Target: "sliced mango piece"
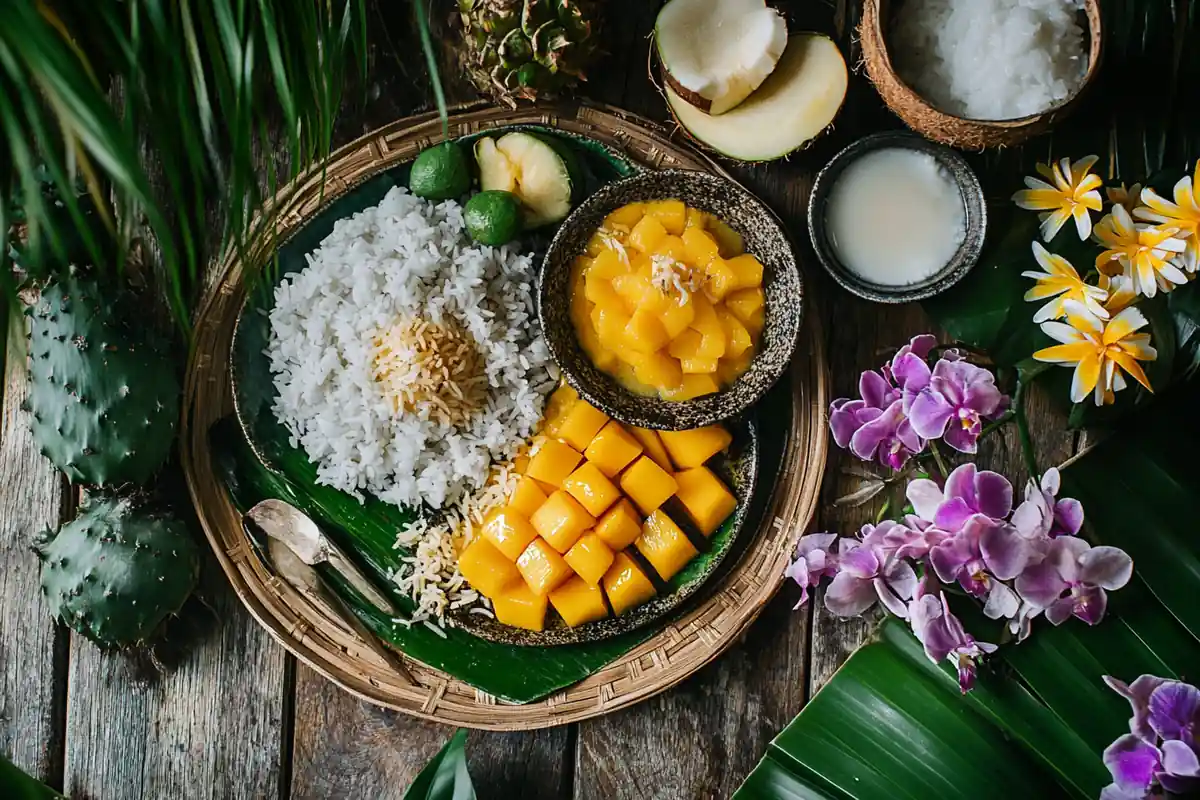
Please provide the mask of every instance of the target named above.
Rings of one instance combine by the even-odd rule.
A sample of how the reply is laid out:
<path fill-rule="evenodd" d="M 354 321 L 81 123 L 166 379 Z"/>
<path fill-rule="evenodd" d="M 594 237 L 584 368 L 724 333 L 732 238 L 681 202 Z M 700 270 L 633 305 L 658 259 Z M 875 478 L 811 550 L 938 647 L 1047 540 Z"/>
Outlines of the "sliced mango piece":
<path fill-rule="evenodd" d="M 586 299 L 598 306 L 607 307 L 624 307 L 624 300 L 614 289 L 611 277 L 598 276 L 593 270 L 584 277 L 584 292 Z"/>
<path fill-rule="evenodd" d="M 589 278 L 596 278 L 610 281 L 617 276 L 626 274 L 633 269 L 617 249 L 606 248 L 594 258 L 592 265 L 586 269 L 585 276 Z"/>
<path fill-rule="evenodd" d="M 673 339 L 667 349 L 668 353 L 673 357 L 681 360 L 696 358 L 701 346 L 702 338 L 701 334 L 697 331 L 689 328 Z"/>
<path fill-rule="evenodd" d="M 699 553 L 688 539 L 686 535 L 668 515 L 660 509 L 652 513 L 643 524 L 642 533 L 634 543 L 637 548 L 664 581 L 668 581 L 685 565 Z"/>
<path fill-rule="evenodd" d="M 613 478 L 644 450 L 642 444 L 616 420 L 610 420 L 588 446 L 584 454 L 588 462 L 595 465 L 606 478 Z"/>
<path fill-rule="evenodd" d="M 685 374 L 679 387 L 662 391 L 662 397 L 670 401 L 681 402 L 714 393 L 720 391 L 720 386 L 714 374 Z"/>
<path fill-rule="evenodd" d="M 678 236 L 683 233 L 686 222 L 686 206 L 681 200 L 675 199 L 651 201 L 645 204 L 645 213 L 656 218 L 661 223 L 668 233 Z"/>
<path fill-rule="evenodd" d="M 711 535 L 737 507 L 737 500 L 721 479 L 705 466 L 679 471 L 675 476 L 678 484 L 677 495 L 689 518 L 705 536 Z"/>
<path fill-rule="evenodd" d="M 652 311 L 647 309 L 643 306 L 639 306 L 630 319 L 623 332 L 623 344 L 641 353 L 652 353 L 664 347 L 670 339 L 659 317 Z"/>
<path fill-rule="evenodd" d="M 539 538 L 534 540 L 517 559 L 516 568 L 532 592 L 539 595 L 545 595 L 560 585 L 574 573 L 559 553 L 544 540 Z"/>
<path fill-rule="evenodd" d="M 615 614 L 620 615 L 626 611 L 651 599 L 656 593 L 654 585 L 632 558 L 624 553 L 617 553 L 612 564 L 602 580 L 602 585 Z"/>
<path fill-rule="evenodd" d="M 517 511 L 528 520 L 547 499 L 547 495 L 533 478 L 523 474 L 518 480 L 509 499 L 509 506 Z"/>
<path fill-rule="evenodd" d="M 682 264 L 690 264 L 688 256 L 688 251 L 683 241 L 679 235 L 669 234 L 662 239 L 655 250 L 655 255 L 665 257 Z"/>
<path fill-rule="evenodd" d="M 656 312 L 665 306 L 668 300 L 652 283 L 648 274 L 636 271 L 613 278 L 613 288 L 625 303 L 625 307 L 629 309 L 643 309 L 649 312 Z"/>
<path fill-rule="evenodd" d="M 727 386 L 733 383 L 746 371 L 753 359 L 753 352 L 748 350 L 738 356 L 720 359 L 717 376 L 721 383 Z"/>
<path fill-rule="evenodd" d="M 622 341 L 624 329 L 629 321 L 629 315 L 624 306 L 609 307 L 597 305 L 592 311 L 590 317 L 599 341 L 606 349 Z"/>
<path fill-rule="evenodd" d="M 491 598 L 501 593 L 505 589 L 518 584 L 521 576 L 516 566 L 489 541 L 482 537 L 477 537 L 459 554 L 458 563 L 459 571 L 471 586 L 487 597 Z"/>
<path fill-rule="evenodd" d="M 734 273 L 737 289 L 744 289 L 762 287 L 764 267 L 759 260 L 752 255 L 742 254 L 726 260 L 725 265 Z"/>
<path fill-rule="evenodd" d="M 696 307 L 696 312 L 691 328 L 701 334 L 701 340 L 695 352 L 693 357 L 706 358 L 720 358 L 725 354 L 726 342 L 725 331 L 720 322 L 712 305 L 706 298 L 699 294 L 692 294 L 692 300 Z"/>
<path fill-rule="evenodd" d="M 526 474 L 556 488 L 560 487 L 564 479 L 575 469 L 582 457 L 580 453 L 567 444 L 556 439 L 546 439 L 537 452 L 531 459 Z"/>
<path fill-rule="evenodd" d="M 587 582 L 593 584 L 598 584 L 614 559 L 614 553 L 600 536 L 594 533 L 585 533 L 564 556 L 564 560 L 577 574 Z"/>
<path fill-rule="evenodd" d="M 695 317 L 695 306 L 689 301 L 683 303 L 673 302 L 666 305 L 660 312 L 660 319 L 669 339 L 673 340 L 688 330 Z"/>
<path fill-rule="evenodd" d="M 547 596 L 535 594 L 526 584 L 523 583 L 505 590 L 491 599 L 496 619 L 501 623 L 534 631 L 543 631 L 547 605 Z"/>
<path fill-rule="evenodd" d="M 537 533 L 560 553 L 565 553 L 576 542 L 583 532 L 593 527 L 596 521 L 578 501 L 565 491 L 559 490 L 554 492 L 532 517 L 530 521 Z"/>
<path fill-rule="evenodd" d="M 614 551 L 618 551 L 632 544 L 640 534 L 642 517 L 628 499 L 623 499 L 608 510 L 598 521 L 593 532 L 598 536 Z"/>
<path fill-rule="evenodd" d="M 589 356 L 597 368 L 603 371 L 613 369 L 619 362 L 617 355 L 605 346 L 594 326 L 584 324 L 577 329 L 580 344 L 585 353 Z M 596 313 L 595 307 L 592 308 L 592 315 Z"/>
<path fill-rule="evenodd" d="M 600 470 L 596 465 L 586 460 L 582 465 L 573 472 L 563 483 L 563 489 L 578 501 L 592 517 L 598 517 L 620 498 L 621 494 L 619 490 Z"/>
<path fill-rule="evenodd" d="M 670 460 L 669 455 L 659 436 L 657 431 L 649 429 L 630 426 L 628 431 L 642 444 L 646 456 L 650 457 L 658 466 L 669 473 L 674 470 Z"/>
<path fill-rule="evenodd" d="M 673 462 L 679 470 L 701 466 L 710 458 L 728 447 L 732 440 L 732 435 L 723 425 L 715 424 L 696 429 L 680 431 L 660 431 L 660 436 Z"/>
<path fill-rule="evenodd" d="M 565 623 L 572 628 L 594 621 L 606 618 L 609 614 L 604 600 L 603 591 L 600 586 L 587 583 L 577 574 L 549 593 L 548 599 Z"/>
<path fill-rule="evenodd" d="M 714 236 L 720 249 L 720 256 L 725 259 L 736 257 L 744 252 L 743 238 L 740 234 L 726 223 L 713 215 L 708 215 L 708 223 L 706 227 Z"/>
<path fill-rule="evenodd" d="M 685 230 L 692 227 L 703 229 L 707 226 L 708 216 L 705 212 L 689 207 L 685 211 Z"/>
<path fill-rule="evenodd" d="M 739 356 L 750 348 L 752 344 L 750 333 L 739 319 L 725 308 L 717 309 L 717 315 L 726 334 L 726 345 L 725 356 L 734 357 Z"/>
<path fill-rule="evenodd" d="M 639 222 L 646 211 L 645 203 L 635 202 L 625 205 L 609 213 L 604 220 L 604 227 L 611 229 L 620 226 L 630 230 Z"/>
<path fill-rule="evenodd" d="M 481 532 L 502 554 L 510 560 L 515 561 L 532 540 L 538 535 L 526 516 L 510 506 L 493 510 L 486 516 Z"/>
<path fill-rule="evenodd" d="M 667 231 L 657 216 L 646 214 L 631 230 L 627 240 L 630 245 L 643 253 L 649 254 L 655 252 L 662 240 L 667 235 Z"/>
<path fill-rule="evenodd" d="M 568 384 L 564 383 L 552 392 L 547 401 L 543 413 L 542 430 L 550 435 L 554 435 L 558 423 L 564 418 L 566 413 L 579 398 L 578 392 Z"/>
<path fill-rule="evenodd" d="M 585 401 L 580 400 L 568 411 L 559 427 L 557 435 L 577 451 L 583 451 L 599 431 L 609 420 L 608 416 Z"/>
<path fill-rule="evenodd" d="M 655 353 L 645 354 L 643 358 L 634 368 L 635 375 L 639 381 L 653 387 L 660 393 L 666 390 L 680 385 L 683 378 L 682 371 L 678 361 L 660 352 Z"/>
<path fill-rule="evenodd" d="M 677 484 L 672 476 L 648 457 L 643 454 L 621 476 L 620 485 L 625 494 L 630 498 L 644 515 L 648 515 L 661 506 L 677 490 Z"/>
<path fill-rule="evenodd" d="M 737 276 L 728 266 L 723 259 L 718 258 L 709 262 L 705 268 L 707 278 L 705 284 L 705 291 L 714 302 L 722 300 L 725 296 L 737 287 Z"/>
<path fill-rule="evenodd" d="M 717 371 L 719 359 L 706 359 L 694 358 L 692 359 L 681 359 L 681 368 L 686 377 L 690 374 L 711 374 Z"/>
<path fill-rule="evenodd" d="M 688 263 L 697 267 L 705 267 L 715 258 L 719 257 L 718 246 L 713 236 L 698 227 L 689 227 L 684 230 L 681 239 L 688 255 Z"/>
<path fill-rule="evenodd" d="M 732 314 L 744 323 L 748 323 L 756 312 L 763 310 L 764 300 L 763 289 L 756 287 L 755 288 L 743 289 L 730 293 L 725 299 L 725 304 Z"/>

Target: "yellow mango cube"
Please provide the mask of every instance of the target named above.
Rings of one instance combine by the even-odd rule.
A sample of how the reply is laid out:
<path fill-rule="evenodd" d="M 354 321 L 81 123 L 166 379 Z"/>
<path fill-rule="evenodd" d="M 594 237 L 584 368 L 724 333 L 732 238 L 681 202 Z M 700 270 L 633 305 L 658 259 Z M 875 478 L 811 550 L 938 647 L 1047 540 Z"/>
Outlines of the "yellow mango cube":
<path fill-rule="evenodd" d="M 606 248 L 593 259 L 593 264 L 585 271 L 585 279 L 592 278 L 610 281 L 617 276 L 626 274 L 632 270 L 631 266 L 617 249 Z"/>
<path fill-rule="evenodd" d="M 629 321 L 629 313 L 622 307 L 607 307 L 597 305 L 591 312 L 591 321 L 598 339 L 607 349 L 621 344 L 623 339 L 623 331 Z"/>
<path fill-rule="evenodd" d="M 598 369 L 609 370 L 616 366 L 619 362 L 618 356 L 604 344 L 593 326 L 585 326 L 578 329 L 578 337 L 582 348 Z"/>
<path fill-rule="evenodd" d="M 575 402 L 579 399 L 578 392 L 568 384 L 564 383 L 553 391 L 547 401 L 543 412 L 541 428 L 542 432 L 552 436 L 556 433 L 557 427 Z"/>
<path fill-rule="evenodd" d="M 606 478 L 613 478 L 643 451 L 643 447 L 632 434 L 614 419 L 605 425 L 588 446 L 584 453 L 587 462 L 594 465 Z"/>
<path fill-rule="evenodd" d="M 720 391 L 720 386 L 714 374 L 684 374 L 681 384 L 677 387 L 662 392 L 662 398 L 675 402 L 681 402 L 714 393 Z"/>
<path fill-rule="evenodd" d="M 556 439 L 545 439 L 535 455 L 531 457 L 526 473 L 529 476 L 556 488 L 561 487 L 562 481 L 573 472 L 582 457 L 580 453 L 567 444 Z M 561 431 L 561 422 L 556 430 Z"/>
<path fill-rule="evenodd" d="M 680 385 L 683 378 L 682 371 L 678 360 L 669 357 L 660 352 L 644 354 L 644 358 L 634 367 L 635 375 L 639 381 L 653 387 L 660 392 Z"/>
<path fill-rule="evenodd" d="M 535 594 L 526 584 L 523 583 L 505 590 L 491 599 L 496 619 L 503 624 L 535 631 L 543 631 L 547 605 L 547 596 Z"/>
<path fill-rule="evenodd" d="M 755 313 L 762 311 L 764 304 L 764 294 L 761 288 L 742 289 L 731 293 L 725 298 L 725 304 L 731 313 L 744 323 L 749 322 Z"/>
<path fill-rule="evenodd" d="M 658 219 L 668 233 L 678 236 L 684 232 L 686 221 L 686 206 L 681 200 L 675 199 L 651 201 L 645 204 L 645 213 Z"/>
<path fill-rule="evenodd" d="M 642 517 L 628 499 L 623 499 L 614 505 L 598 520 L 593 532 L 597 536 L 612 550 L 619 551 L 633 543 L 641 532 Z"/>
<path fill-rule="evenodd" d="M 762 286 L 764 268 L 760 261 L 751 254 L 742 254 L 726 260 L 725 265 L 735 274 L 737 289 L 757 288 Z"/>
<path fill-rule="evenodd" d="M 513 459 L 513 471 L 519 475 L 524 475 L 527 469 L 530 459 L 528 455 L 522 454 Z"/>
<path fill-rule="evenodd" d="M 669 234 L 658 217 L 647 214 L 634 225 L 629 234 L 628 239 L 629 245 L 645 254 L 655 253 L 663 238 Z"/>
<path fill-rule="evenodd" d="M 554 492 L 529 520 L 537 533 L 560 553 L 565 553 L 576 542 L 583 532 L 593 527 L 596 521 L 577 500 L 562 489 Z"/>
<path fill-rule="evenodd" d="M 712 304 L 699 294 L 693 294 L 692 299 L 696 306 L 696 312 L 691 328 L 700 334 L 701 340 L 692 357 L 705 358 L 720 358 L 725 355 L 726 343 L 726 334 Z"/>
<path fill-rule="evenodd" d="M 705 466 L 679 471 L 675 476 L 678 484 L 677 497 L 691 520 L 705 536 L 709 536 L 733 513 L 737 506 L 737 500 L 721 479 Z"/>
<path fill-rule="evenodd" d="M 680 359 L 681 367 L 685 377 L 690 374 L 711 374 L 717 371 L 719 359 L 707 359 L 693 358 L 691 359 Z"/>
<path fill-rule="evenodd" d="M 594 533 L 587 533 L 582 536 L 563 557 L 566 563 L 582 578 L 588 583 L 598 584 L 614 559 L 614 554 L 602 538 Z"/>
<path fill-rule="evenodd" d="M 548 595 L 549 601 L 566 624 L 573 628 L 594 621 L 606 618 L 608 614 L 608 609 L 604 601 L 604 594 L 599 585 L 590 584 L 577 575 L 568 580 Z"/>
<path fill-rule="evenodd" d="M 701 466 L 709 459 L 729 446 L 732 441 L 732 435 L 723 425 L 715 424 L 696 429 L 680 431 L 661 431 L 660 436 L 673 462 L 678 469 L 686 469 Z"/>
<path fill-rule="evenodd" d="M 597 232 L 590 236 L 585 248 L 585 252 L 588 257 L 594 257 L 608 248 L 604 236 Z M 585 260 L 581 255 L 580 260 Z"/>
<path fill-rule="evenodd" d="M 510 506 L 493 510 L 486 517 L 481 531 L 483 536 L 495 546 L 497 550 L 510 560 L 515 561 L 533 539 L 538 535 L 526 516 Z"/>
<path fill-rule="evenodd" d="M 544 540 L 539 538 L 534 540 L 517 559 L 516 568 L 531 591 L 538 595 L 545 595 L 560 585 L 574 573 L 559 553 Z"/>
<path fill-rule="evenodd" d="M 603 225 L 610 230 L 618 226 L 631 230 L 641 219 L 646 212 L 645 204 L 640 202 L 634 202 L 621 207 L 609 213 L 605 218 Z"/>
<path fill-rule="evenodd" d="M 708 220 L 708 215 L 704 212 L 687 206 L 685 214 L 685 232 L 687 228 L 696 228 L 703 229 L 707 226 Z"/>
<path fill-rule="evenodd" d="M 733 383 L 746 371 L 753 359 L 753 351 L 748 350 L 741 355 L 720 359 L 717 376 L 722 384 L 727 386 Z"/>
<path fill-rule="evenodd" d="M 673 470 L 673 465 L 657 431 L 649 429 L 630 426 L 629 431 L 643 447 L 645 455 L 649 457 L 660 467 L 669 473 Z"/>
<path fill-rule="evenodd" d="M 765 320 L 764 308 L 761 307 L 751 312 L 744 321 L 747 330 L 750 334 L 753 340 L 756 342 L 763 329 Z"/>
<path fill-rule="evenodd" d="M 668 346 L 667 351 L 669 355 L 682 361 L 696 358 L 701 346 L 702 338 L 701 334 L 697 331 L 689 328 L 675 337 Z"/>
<path fill-rule="evenodd" d="M 638 271 L 619 276 L 613 279 L 612 283 L 614 290 L 623 301 L 626 309 L 643 309 L 650 312 L 656 312 L 664 308 L 669 301 L 663 293 L 653 285 L 648 275 Z"/>
<path fill-rule="evenodd" d="M 717 309 L 717 315 L 726 334 L 726 343 L 725 356 L 733 357 L 738 356 L 747 351 L 752 345 L 752 340 L 749 332 L 741 321 L 726 308 Z"/>
<path fill-rule="evenodd" d="M 652 353 L 664 347 L 670 339 L 659 318 L 654 312 L 647 310 L 643 307 L 639 307 L 633 314 L 624 330 L 624 344 L 640 353 Z"/>
<path fill-rule="evenodd" d="M 714 302 L 722 300 L 726 295 L 737 288 L 737 276 L 729 267 L 723 259 L 718 258 L 709 262 L 704 269 L 707 277 L 705 284 L 705 291 Z"/>
<path fill-rule="evenodd" d="M 687 252 L 687 263 L 697 267 L 705 267 L 714 259 L 718 257 L 718 245 L 712 236 L 699 227 L 687 227 L 680 237 Z"/>
<path fill-rule="evenodd" d="M 634 544 L 637 548 L 664 581 L 668 581 L 693 558 L 698 555 L 698 551 L 683 531 L 666 513 L 659 509 L 649 516 L 643 525 L 642 532 Z"/>
<path fill-rule="evenodd" d="M 607 415 L 582 399 L 573 405 L 564 418 L 558 430 L 558 436 L 577 451 L 583 451 L 599 431 L 609 420 Z"/>
<path fill-rule="evenodd" d="M 602 580 L 602 585 L 615 614 L 620 615 L 626 611 L 644 603 L 654 597 L 656 593 L 654 585 L 632 558 L 624 553 L 617 553 L 612 564 Z"/>
<path fill-rule="evenodd" d="M 744 253 L 743 237 L 725 222 L 709 214 L 707 228 L 713 235 L 718 244 L 721 257 L 726 259 L 735 257 Z"/>
<path fill-rule="evenodd" d="M 644 515 L 648 515 L 658 508 L 675 493 L 677 486 L 674 477 L 648 457 L 643 455 L 622 473 L 620 480 L 621 489 L 635 504 Z"/>
<path fill-rule="evenodd" d="M 547 499 L 547 495 L 533 478 L 523 474 L 518 480 L 509 499 L 509 507 L 515 510 L 528 520 Z"/>
<path fill-rule="evenodd" d="M 624 300 L 613 288 L 612 278 L 599 276 L 591 272 L 584 277 L 584 292 L 585 298 L 597 306 L 612 307 L 624 307 Z"/>
<path fill-rule="evenodd" d="M 516 566 L 489 541 L 482 537 L 477 537 L 459 553 L 458 563 L 459 571 L 471 586 L 484 595 L 490 598 L 499 594 L 505 589 L 518 584 L 521 576 Z"/>
<path fill-rule="evenodd" d="M 668 234 L 661 241 L 655 251 L 655 255 L 668 258 L 681 264 L 690 264 L 687 250 L 682 239 L 677 235 Z"/>
<path fill-rule="evenodd" d="M 684 303 L 674 302 L 667 304 L 659 313 L 660 319 L 669 339 L 673 340 L 688 330 L 695 317 L 695 306 L 691 303 L 689 297 L 689 301 Z"/>
<path fill-rule="evenodd" d="M 588 513 L 597 518 L 621 497 L 620 491 L 601 471 L 597 466 L 589 461 L 585 462 L 563 482 L 563 489 L 580 503 Z"/>

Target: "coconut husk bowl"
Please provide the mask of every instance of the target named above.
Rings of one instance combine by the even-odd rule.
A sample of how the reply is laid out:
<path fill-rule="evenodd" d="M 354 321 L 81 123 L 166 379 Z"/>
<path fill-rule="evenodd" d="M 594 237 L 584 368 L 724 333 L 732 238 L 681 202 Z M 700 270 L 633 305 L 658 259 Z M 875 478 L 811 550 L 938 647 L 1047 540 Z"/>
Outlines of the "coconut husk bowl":
<path fill-rule="evenodd" d="M 887 47 L 888 28 L 894 11 L 903 0 L 865 0 L 859 32 L 864 61 L 868 75 L 887 106 L 911 128 L 925 137 L 957 148 L 975 150 L 1016 144 L 1050 129 L 1071 113 L 1099 74 L 1103 50 L 1103 42 L 1100 0 L 1085 0 L 1083 12 L 1087 20 L 1088 68 L 1082 83 L 1074 95 L 1041 113 L 1009 120 L 977 120 L 955 116 L 937 109 L 904 82 L 893 67 Z"/>

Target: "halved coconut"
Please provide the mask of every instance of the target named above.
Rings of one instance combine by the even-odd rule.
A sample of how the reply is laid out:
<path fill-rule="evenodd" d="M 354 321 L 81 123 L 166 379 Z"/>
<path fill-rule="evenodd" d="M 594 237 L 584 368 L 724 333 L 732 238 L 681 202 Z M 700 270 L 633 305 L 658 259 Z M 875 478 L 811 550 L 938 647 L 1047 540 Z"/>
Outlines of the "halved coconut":
<path fill-rule="evenodd" d="M 727 113 L 717 116 L 706 114 L 685 100 L 669 85 L 664 88 L 674 118 L 693 138 L 722 154 L 743 161 L 766 161 L 782 157 L 798 149 L 817 136 L 831 124 L 843 104 L 848 84 L 848 74 L 844 59 L 837 45 L 825 36 L 813 33 L 799 33 L 789 38 L 787 47 L 775 70 L 763 84 L 741 104 Z"/>
<path fill-rule="evenodd" d="M 655 38 L 659 58 L 664 68 L 665 80 L 680 97 L 708 114 L 720 115 L 735 107 L 760 86 L 775 68 L 787 44 L 787 25 L 777 11 L 767 7 L 764 0 L 670 0 L 660 12 L 656 21 Z"/>

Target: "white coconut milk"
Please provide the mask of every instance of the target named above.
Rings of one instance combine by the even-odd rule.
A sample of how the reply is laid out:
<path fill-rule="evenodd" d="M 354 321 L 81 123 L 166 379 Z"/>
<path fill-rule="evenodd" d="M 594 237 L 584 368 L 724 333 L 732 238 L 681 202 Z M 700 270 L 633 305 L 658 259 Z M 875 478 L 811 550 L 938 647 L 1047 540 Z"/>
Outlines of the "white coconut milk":
<path fill-rule="evenodd" d="M 851 162 L 836 179 L 827 198 L 826 229 L 839 261 L 849 270 L 869 283 L 887 286 L 904 286 L 920 282 L 934 276 L 951 260 L 965 238 L 966 213 L 963 199 L 953 175 L 931 154 L 900 147 L 872 151 Z"/>

